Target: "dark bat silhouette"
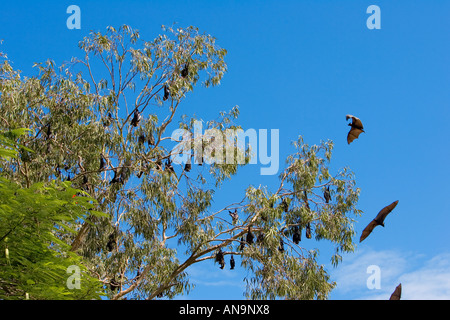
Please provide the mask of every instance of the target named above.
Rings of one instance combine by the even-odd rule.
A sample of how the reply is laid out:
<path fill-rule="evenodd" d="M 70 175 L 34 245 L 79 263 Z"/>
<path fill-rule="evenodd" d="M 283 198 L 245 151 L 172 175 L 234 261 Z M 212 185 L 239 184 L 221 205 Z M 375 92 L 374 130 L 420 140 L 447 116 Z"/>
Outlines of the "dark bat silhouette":
<path fill-rule="evenodd" d="M 347 124 L 352 127 L 351 128 L 347 136 L 347 141 L 349 145 L 353 140 L 357 139 L 362 132 L 366 132 L 363 129 L 363 125 L 360 119 L 352 115 L 346 115 L 346 120 L 352 119 L 352 123 Z"/>
<path fill-rule="evenodd" d="M 327 186 L 326 190 L 324 192 L 324 197 L 326 201 L 326 203 L 330 203 L 328 202 L 331 201 L 331 197 L 329 189 L 329 186 Z"/>
<path fill-rule="evenodd" d="M 115 232 L 114 232 L 109 235 L 108 240 L 107 247 L 106 245 L 108 252 L 109 252 L 113 251 L 116 247 L 116 236 Z"/>
<path fill-rule="evenodd" d="M 246 237 L 246 241 L 248 244 L 252 244 L 253 242 L 254 236 L 251 231 L 250 229 L 250 225 L 248 228 L 248 232 Z"/>
<path fill-rule="evenodd" d="M 168 88 L 165 84 L 164 86 L 164 92 L 163 101 L 166 101 L 169 97 L 170 93 Z"/>
<path fill-rule="evenodd" d="M 230 215 L 232 219 L 232 223 L 235 224 L 237 221 L 239 217 L 237 213 L 237 209 L 236 208 L 234 212 L 230 211 L 229 212 Z"/>
<path fill-rule="evenodd" d="M 299 230 L 298 226 L 295 226 L 292 240 L 295 244 L 298 244 L 301 240 L 301 232 Z"/>
<path fill-rule="evenodd" d="M 181 75 L 184 79 L 185 78 L 188 76 L 189 72 L 189 63 L 186 63 L 182 71 L 181 70 Z"/>
<path fill-rule="evenodd" d="M 105 166 L 106 162 L 105 164 L 105 160 L 103 156 L 101 154 L 100 161 L 100 170 L 103 170 Z"/>
<path fill-rule="evenodd" d="M 111 291 L 116 291 L 120 285 L 115 279 L 115 277 L 111 280 L 110 281 L 110 287 Z"/>
<path fill-rule="evenodd" d="M 166 164 L 165 169 L 168 170 L 173 173 L 175 172 L 171 161 L 169 157 L 166 162 Z"/>
<path fill-rule="evenodd" d="M 141 115 L 137 109 L 136 109 L 134 113 L 134 115 L 131 121 L 131 125 L 135 127 L 137 127 L 137 126 L 139 123 L 141 119 Z"/>
<path fill-rule="evenodd" d="M 115 167 L 115 169 L 113 169 L 114 174 L 113 178 L 110 182 L 110 184 L 117 183 L 125 184 L 124 183 L 124 175 L 125 171 L 123 170 L 122 169 L 118 175 L 118 171 Z"/>
<path fill-rule="evenodd" d="M 145 141 L 146 139 L 144 134 L 143 133 L 139 135 L 138 139 L 138 143 L 142 145 Z"/>
<path fill-rule="evenodd" d="M 233 255 L 231 255 L 230 262 L 230 270 L 233 270 L 235 266 L 235 261 Z"/>
<path fill-rule="evenodd" d="M 242 236 L 240 240 L 240 244 L 239 249 L 240 251 L 244 250 L 245 244 L 244 237 Z"/>
<path fill-rule="evenodd" d="M 400 300 L 401 298 L 401 293 L 402 289 L 401 282 L 395 289 L 393 293 L 391 295 L 389 300 Z"/>
<path fill-rule="evenodd" d="M 215 257 L 215 262 L 219 262 L 220 266 L 220 269 L 223 269 L 225 265 L 225 262 L 223 253 L 221 249 L 220 248 Z"/>
<path fill-rule="evenodd" d="M 283 208 L 284 212 L 288 212 L 289 208 L 289 205 L 286 199 L 284 197 L 282 200 L 281 207 Z"/>
<path fill-rule="evenodd" d="M 306 226 L 306 238 L 311 239 L 311 226 L 309 221 Z"/>
<path fill-rule="evenodd" d="M 103 126 L 107 127 L 108 126 L 110 125 L 113 120 L 112 116 L 113 115 L 109 112 L 107 117 L 105 121 L 105 119 L 102 120 L 103 124 Z"/>
<path fill-rule="evenodd" d="M 284 252 L 285 251 L 284 247 L 284 243 L 283 239 L 280 238 L 279 247 L 278 249 L 280 252 Z"/>
<path fill-rule="evenodd" d="M 384 227 L 384 221 L 387 215 L 395 208 L 399 201 L 397 200 L 382 209 L 377 215 L 366 227 L 363 231 L 360 238 L 360 242 L 362 242 L 373 230 L 376 226 L 380 225 Z"/>
<path fill-rule="evenodd" d="M 190 163 L 186 163 L 184 169 L 186 172 L 190 172 L 191 168 L 191 164 Z"/>

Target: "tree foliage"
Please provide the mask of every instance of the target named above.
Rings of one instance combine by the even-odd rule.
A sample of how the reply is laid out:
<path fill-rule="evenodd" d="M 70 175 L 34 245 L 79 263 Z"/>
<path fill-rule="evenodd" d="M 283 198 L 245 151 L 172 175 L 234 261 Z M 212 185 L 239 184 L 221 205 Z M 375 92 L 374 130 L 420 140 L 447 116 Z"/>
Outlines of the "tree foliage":
<path fill-rule="evenodd" d="M 197 118 L 184 104 L 185 99 L 199 83 L 206 87 L 218 85 L 227 69 L 225 61 L 226 50 L 218 46 L 215 39 L 193 27 L 179 28 L 163 27 L 163 33 L 150 42 L 141 40 L 139 33 L 126 25 L 117 30 L 109 26 L 105 34 L 93 32 L 78 44 L 85 56 L 75 58 L 56 69 L 52 61 L 35 65 L 39 75 L 23 78 L 5 59 L 0 68 L 0 105 L 3 112 L 0 118 L 0 127 L 7 130 L 24 127 L 29 128 L 37 134 L 21 136 L 19 143 L 33 151 L 21 150 L 20 156 L 4 167 L 4 175 L 16 184 L 27 187 L 40 182 L 69 180 L 97 201 L 96 211 L 106 212 L 106 217 L 92 214 L 67 226 L 76 231 L 73 236 L 60 239 L 88 261 L 88 268 L 103 286 L 104 294 L 113 300 L 128 297 L 147 299 L 164 296 L 169 298 L 188 293 L 192 288 L 188 273 L 190 265 L 214 258 L 220 249 L 226 257 L 231 254 L 241 257 L 242 266 L 248 270 L 246 297 L 260 299 L 281 297 L 295 299 L 326 298 L 333 286 L 325 269 L 317 263 L 317 250 L 305 248 L 291 241 L 293 230 L 310 228 L 316 240 L 328 240 L 336 249 L 331 259 L 335 265 L 340 261 L 340 253 L 353 250 L 353 216 L 361 213 L 356 207 L 359 192 L 351 172 L 345 168 L 333 175 L 328 170 L 333 145 L 330 140 L 311 147 L 300 138 L 293 144 L 295 152 L 287 158 L 286 167 L 279 177 L 279 187 L 271 191 L 268 187 L 249 185 L 244 195 L 223 208 L 214 208 L 212 202 L 221 185 L 236 174 L 240 166 L 249 162 L 251 148 L 239 149 L 235 142 L 223 138 L 220 147 L 244 158 L 244 163 L 198 164 L 194 154 L 188 153 L 192 169 L 169 161 L 178 150 L 173 150 L 172 131 L 178 127 L 192 132 Z M 205 129 L 213 129 L 225 135 L 226 130 L 242 128 L 236 123 L 240 111 L 236 105 L 228 112 L 220 112 L 217 119 L 204 122 L 205 134 L 182 140 L 189 145 L 200 145 L 204 151 L 212 142 Z M 251 245 L 244 242 L 249 229 L 260 239 Z M 331 187 L 332 202 L 326 203 L 323 194 L 326 186 Z M 239 218 L 233 222 L 228 211 L 238 211 Z M 179 261 L 180 251 L 188 258 Z M 280 239 L 284 244 L 284 251 L 280 249 Z"/>
<path fill-rule="evenodd" d="M 98 299 L 100 295 L 100 286 L 98 280 L 90 275 L 80 256 L 70 251 L 70 246 L 60 239 L 70 233 L 76 232 L 70 227 L 76 220 L 84 217 L 90 209 L 92 214 L 101 214 L 94 211 L 95 207 L 94 200 L 85 196 L 74 197 L 82 191 L 71 187 L 69 182 L 35 183 L 28 188 L 24 188 L 0 176 L 0 299 Z M 15 141 L 10 138 L 24 134 L 25 130 L 15 130 L 1 135 L 2 139 L 0 151 L 0 155 L 6 155 L 10 161 L 17 152 Z M 80 289 L 66 284 L 70 276 L 67 272 L 70 266 L 75 266 L 79 272 L 76 276 L 80 284 Z"/>

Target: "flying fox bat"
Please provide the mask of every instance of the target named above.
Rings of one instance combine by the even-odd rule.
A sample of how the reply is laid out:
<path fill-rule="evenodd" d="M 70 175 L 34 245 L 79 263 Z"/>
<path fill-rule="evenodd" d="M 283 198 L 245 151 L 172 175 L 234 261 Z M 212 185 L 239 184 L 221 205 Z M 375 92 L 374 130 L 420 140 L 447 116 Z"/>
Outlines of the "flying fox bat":
<path fill-rule="evenodd" d="M 402 289 L 401 282 L 395 289 L 393 293 L 391 295 L 389 300 L 400 300 L 401 298 L 401 293 Z"/>
<path fill-rule="evenodd" d="M 189 72 L 189 63 L 186 63 L 182 71 L 181 70 L 181 75 L 184 79 L 185 78 L 188 76 Z"/>
<path fill-rule="evenodd" d="M 229 210 L 229 215 L 230 215 L 232 219 L 232 223 L 235 224 L 237 221 L 239 217 L 237 211 L 237 210 L 236 208 L 234 212 L 230 211 Z"/>
<path fill-rule="evenodd" d="M 360 242 L 362 242 L 373 230 L 376 226 L 380 225 L 384 227 L 384 221 L 387 215 L 395 208 L 399 201 L 397 200 L 382 209 L 377 215 L 366 227 L 363 231 L 360 238 Z"/>
<path fill-rule="evenodd" d="M 298 226 L 295 226 L 292 240 L 293 240 L 294 243 L 297 244 L 301 241 L 301 232 L 299 230 Z"/>
<path fill-rule="evenodd" d="M 278 249 L 280 252 L 284 252 L 285 251 L 284 247 L 284 243 L 283 239 L 280 238 L 279 246 Z"/>
<path fill-rule="evenodd" d="M 168 88 L 166 84 L 164 87 L 164 92 L 163 101 L 166 101 L 169 97 L 170 93 Z"/>
<path fill-rule="evenodd" d="M 225 262 L 223 253 L 221 249 L 220 248 L 215 257 L 215 262 L 219 262 L 220 266 L 220 269 L 223 269 L 225 265 Z"/>
<path fill-rule="evenodd" d="M 366 132 L 363 129 L 363 125 L 360 119 L 352 115 L 346 115 L 346 120 L 352 119 L 352 123 L 347 124 L 352 127 L 351 128 L 347 136 L 347 141 L 349 145 L 353 140 L 357 139 L 362 132 Z"/>
<path fill-rule="evenodd" d="M 104 158 L 102 154 L 101 156 L 100 159 L 100 170 L 103 170 L 105 166 L 106 163 Z"/>
<path fill-rule="evenodd" d="M 312 235 L 311 234 L 311 226 L 309 221 L 306 226 L 306 238 L 311 239 Z"/>
<path fill-rule="evenodd" d="M 235 266 L 235 261 L 233 255 L 231 255 L 230 262 L 230 270 L 233 270 Z"/>
<path fill-rule="evenodd" d="M 131 121 L 131 125 L 135 127 L 137 127 L 137 126 L 139 123 L 142 117 L 141 116 L 141 115 L 137 109 L 136 109 L 134 113 L 134 115 Z"/>
<path fill-rule="evenodd" d="M 254 236 L 250 229 L 250 225 L 248 228 L 248 232 L 246 237 L 246 241 L 248 244 L 252 244 L 253 242 Z"/>
<path fill-rule="evenodd" d="M 330 203 L 328 202 L 331 201 L 331 197 L 329 187 L 328 185 L 326 189 L 324 192 L 324 197 L 326 201 L 326 203 Z"/>

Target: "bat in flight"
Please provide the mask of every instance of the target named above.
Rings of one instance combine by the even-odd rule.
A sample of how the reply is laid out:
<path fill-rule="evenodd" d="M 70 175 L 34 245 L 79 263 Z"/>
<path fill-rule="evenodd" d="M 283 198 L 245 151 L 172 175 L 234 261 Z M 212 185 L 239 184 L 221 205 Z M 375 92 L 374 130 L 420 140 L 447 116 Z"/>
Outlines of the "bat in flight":
<path fill-rule="evenodd" d="M 363 125 L 360 119 L 352 115 L 347 114 L 349 115 L 346 115 L 346 120 L 352 119 L 352 123 L 347 124 L 351 127 L 351 128 L 347 136 L 347 141 L 349 145 L 353 140 L 357 139 L 362 132 L 366 132 L 363 129 Z"/>
<path fill-rule="evenodd" d="M 360 242 L 362 242 L 373 230 L 376 226 L 380 225 L 384 227 L 384 221 L 387 215 L 395 208 L 399 201 L 397 200 L 382 209 L 377 215 L 365 228 L 362 233 L 360 238 Z"/>
<path fill-rule="evenodd" d="M 393 293 L 391 295 L 389 300 L 400 300 L 401 298 L 401 293 L 402 289 L 401 282 L 395 289 Z"/>

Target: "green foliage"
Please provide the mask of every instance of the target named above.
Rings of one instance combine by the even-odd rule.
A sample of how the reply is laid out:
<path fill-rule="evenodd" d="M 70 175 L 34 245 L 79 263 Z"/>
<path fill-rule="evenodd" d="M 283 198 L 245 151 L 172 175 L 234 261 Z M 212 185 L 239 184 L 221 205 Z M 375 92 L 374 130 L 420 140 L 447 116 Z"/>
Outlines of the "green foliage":
<path fill-rule="evenodd" d="M 70 251 L 70 247 L 59 238 L 63 235 L 73 231 L 73 225 L 77 220 L 85 217 L 88 210 L 94 209 L 93 199 L 86 197 L 73 197 L 80 191 L 71 187 L 70 182 L 58 183 L 53 181 L 49 184 L 36 183 L 28 188 L 22 188 L 17 184 L 0 177 L 0 299 L 35 299 L 88 299 L 99 298 L 99 282 L 89 275 L 80 256 Z M 0 154 L 6 153 L 13 157 L 17 153 L 16 144 L 7 137 L 17 137 L 24 134 L 26 130 L 16 130 L 2 136 L 4 140 L 0 144 L 8 149 L 0 148 Z M 66 270 L 70 266 L 77 266 L 80 271 L 80 289 L 68 288 L 67 281 L 69 275 Z"/>

